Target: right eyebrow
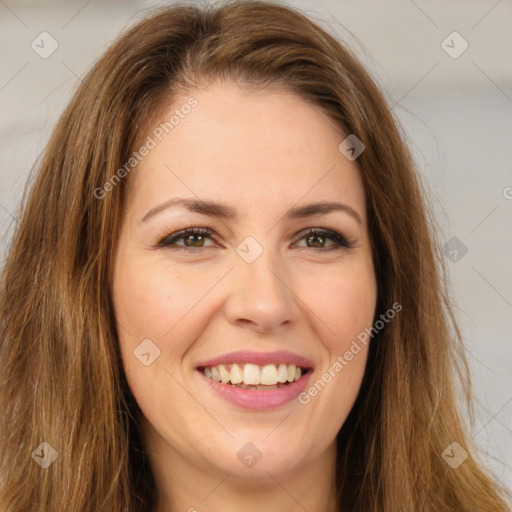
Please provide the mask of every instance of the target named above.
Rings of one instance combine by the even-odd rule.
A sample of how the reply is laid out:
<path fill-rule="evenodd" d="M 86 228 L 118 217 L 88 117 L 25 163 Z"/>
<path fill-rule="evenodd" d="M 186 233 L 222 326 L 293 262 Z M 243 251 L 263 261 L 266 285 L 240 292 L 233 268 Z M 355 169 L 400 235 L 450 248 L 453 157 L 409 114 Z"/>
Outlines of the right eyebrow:
<path fill-rule="evenodd" d="M 237 216 L 234 210 L 224 205 L 212 201 L 181 198 L 173 198 L 153 208 L 147 212 L 141 220 L 141 222 L 144 222 L 158 213 L 178 205 L 183 205 L 190 211 L 206 215 L 224 218 L 236 218 Z"/>

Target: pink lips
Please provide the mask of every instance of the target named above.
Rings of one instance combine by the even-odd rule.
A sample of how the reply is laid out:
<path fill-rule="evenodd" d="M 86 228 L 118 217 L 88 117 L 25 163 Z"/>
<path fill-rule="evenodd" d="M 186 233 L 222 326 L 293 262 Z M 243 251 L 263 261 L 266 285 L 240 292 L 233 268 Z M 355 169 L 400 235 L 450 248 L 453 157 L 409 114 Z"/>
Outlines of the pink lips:
<path fill-rule="evenodd" d="M 196 366 L 203 380 L 210 388 L 224 399 L 241 408 L 248 410 L 259 411 L 276 408 L 284 405 L 295 399 L 305 388 L 311 375 L 313 365 L 311 361 L 295 354 L 283 351 L 268 353 L 261 353 L 242 351 L 227 354 L 200 363 Z M 235 363 L 250 363 L 260 365 L 285 363 L 296 365 L 308 370 L 300 379 L 277 389 L 265 391 L 247 390 L 228 384 L 217 382 L 203 374 L 202 368 L 214 366 L 221 364 L 232 364 Z"/>
<path fill-rule="evenodd" d="M 310 360 L 287 351 L 280 351 L 265 353 L 259 352 L 240 351 L 230 353 L 205 361 L 198 363 L 195 367 L 209 367 L 221 364 L 244 363 L 250 363 L 260 365 L 285 363 L 286 364 L 293 364 L 305 368 L 312 368 L 313 364 Z"/>

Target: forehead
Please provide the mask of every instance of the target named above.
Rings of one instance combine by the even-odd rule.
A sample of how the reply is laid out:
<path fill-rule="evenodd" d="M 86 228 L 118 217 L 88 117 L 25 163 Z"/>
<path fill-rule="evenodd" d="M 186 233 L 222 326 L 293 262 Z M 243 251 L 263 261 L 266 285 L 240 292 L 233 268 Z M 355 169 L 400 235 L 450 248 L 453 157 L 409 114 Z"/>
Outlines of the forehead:
<path fill-rule="evenodd" d="M 151 203 L 166 200 L 174 196 L 194 195 L 202 199 L 225 198 L 235 205 L 270 208 L 296 204 L 304 197 L 304 201 L 325 200 L 345 200 L 364 210 L 364 191 L 356 163 L 347 160 L 337 148 L 346 135 L 323 110 L 292 93 L 282 90 L 247 90 L 231 84 L 217 84 L 202 91 L 196 90 L 173 98 L 161 119 L 147 133 L 156 143 L 130 177 L 133 200 L 136 206 L 152 207 Z M 194 108 L 181 108 L 190 103 L 190 97 L 196 101 Z M 167 130 L 159 141 L 155 134 L 161 133 L 166 126 Z"/>

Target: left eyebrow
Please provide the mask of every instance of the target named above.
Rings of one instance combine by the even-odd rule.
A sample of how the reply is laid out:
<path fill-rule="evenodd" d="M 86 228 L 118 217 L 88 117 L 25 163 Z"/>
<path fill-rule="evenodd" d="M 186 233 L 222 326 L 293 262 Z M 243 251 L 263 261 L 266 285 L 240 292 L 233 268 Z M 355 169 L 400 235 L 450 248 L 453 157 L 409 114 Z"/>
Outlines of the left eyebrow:
<path fill-rule="evenodd" d="M 330 212 L 341 211 L 351 215 L 360 224 L 362 224 L 361 216 L 352 208 L 344 203 L 334 202 L 324 202 L 320 203 L 314 203 L 297 207 L 291 209 L 285 214 L 285 218 L 296 219 L 305 218 L 321 214 L 332 213 Z"/>
<path fill-rule="evenodd" d="M 231 219 L 236 219 L 237 215 L 236 211 L 228 206 L 213 201 L 181 198 L 173 198 L 153 208 L 147 212 L 141 220 L 143 223 L 158 213 L 174 206 L 182 205 L 190 211 L 210 216 Z M 362 224 L 361 216 L 352 208 L 346 204 L 338 202 L 319 202 L 291 208 L 285 213 L 284 218 L 291 219 L 301 219 L 318 215 L 331 213 L 337 211 L 345 212 L 351 216 L 360 224 Z"/>

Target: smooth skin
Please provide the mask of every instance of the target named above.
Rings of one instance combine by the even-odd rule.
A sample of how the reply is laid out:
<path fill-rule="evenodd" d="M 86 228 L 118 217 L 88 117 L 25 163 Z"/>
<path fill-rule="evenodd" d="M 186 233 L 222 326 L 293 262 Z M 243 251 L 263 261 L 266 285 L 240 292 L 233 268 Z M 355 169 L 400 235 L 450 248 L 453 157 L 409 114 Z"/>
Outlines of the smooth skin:
<path fill-rule="evenodd" d="M 204 90 L 194 90 L 169 102 L 169 113 L 193 96 L 199 104 L 153 149 L 130 175 L 124 215 L 115 253 L 111 284 L 123 364 L 129 386 L 143 413 L 144 438 L 160 495 L 158 512 L 243 510 L 247 512 L 306 510 L 318 512 L 334 511 L 336 436 L 355 402 L 365 370 L 368 347 L 364 347 L 307 405 L 294 400 L 273 410 L 249 411 L 229 403 L 212 391 L 196 368 L 198 362 L 238 350 L 269 352 L 287 350 L 310 359 L 315 367 L 310 386 L 348 349 L 359 333 L 371 327 L 375 311 L 377 289 L 366 216 L 365 193 L 356 163 L 348 160 L 337 148 L 346 135 L 323 112 L 292 93 L 277 89 L 249 90 L 232 83 L 214 83 Z M 236 218 L 223 218 L 190 210 L 179 204 L 157 211 L 142 220 L 152 209 L 175 198 L 216 201 L 236 211 Z M 338 210 L 297 219 L 284 216 L 289 209 L 318 202 L 340 202 L 354 211 Z M 146 338 L 161 350 L 159 356 L 147 367 L 133 353 Z M 235 249 L 248 237 L 252 237 L 264 251 L 251 263 L 247 263 Z M 262 455 L 256 464 L 249 468 L 237 458 L 237 452 L 250 441 Z M 181 229 L 190 228 L 209 228 L 213 235 L 185 235 L 165 247 L 158 242 Z M 350 247 L 341 246 L 328 236 L 307 234 L 308 227 L 335 231 L 350 243 Z"/>

